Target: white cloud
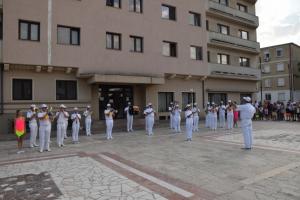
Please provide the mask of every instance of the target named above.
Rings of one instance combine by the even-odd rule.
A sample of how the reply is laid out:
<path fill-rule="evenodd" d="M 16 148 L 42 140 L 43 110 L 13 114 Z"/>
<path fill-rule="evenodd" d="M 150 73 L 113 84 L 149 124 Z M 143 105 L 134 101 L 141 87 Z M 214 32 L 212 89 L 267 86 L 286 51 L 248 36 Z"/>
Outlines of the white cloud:
<path fill-rule="evenodd" d="M 256 6 L 257 10 L 257 14 L 260 20 L 260 25 L 257 31 L 258 36 L 258 40 L 261 44 L 261 47 L 269 46 L 284 43 L 294 42 L 295 43 L 300 44 L 300 0 L 259 0 Z"/>

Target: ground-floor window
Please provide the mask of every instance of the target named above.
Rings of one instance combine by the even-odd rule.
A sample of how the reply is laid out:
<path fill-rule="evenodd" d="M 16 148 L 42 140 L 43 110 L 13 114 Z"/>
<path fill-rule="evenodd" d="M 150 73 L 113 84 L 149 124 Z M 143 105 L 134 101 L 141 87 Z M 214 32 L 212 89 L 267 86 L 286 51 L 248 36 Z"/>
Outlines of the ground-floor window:
<path fill-rule="evenodd" d="M 227 101 L 227 94 L 225 93 L 210 93 L 209 92 L 208 97 L 209 102 L 214 102 L 216 104 L 220 105 L 220 104 L 222 100 L 225 104 Z"/>
<path fill-rule="evenodd" d="M 265 100 L 271 101 L 271 94 L 267 93 L 265 95 Z"/>
<path fill-rule="evenodd" d="M 77 100 L 77 81 L 75 80 L 56 80 L 56 100 Z"/>
<path fill-rule="evenodd" d="M 159 92 L 158 95 L 158 112 L 168 112 L 168 108 L 171 102 L 173 102 L 174 97 L 174 93 L 172 92 Z"/>
<path fill-rule="evenodd" d="M 194 92 L 183 92 L 182 95 L 182 109 L 183 109 L 185 108 L 187 104 L 191 104 L 195 102 L 196 102 L 196 96 Z"/>
<path fill-rule="evenodd" d="M 30 79 L 13 79 L 13 83 L 12 81 L 13 87 L 12 86 L 13 91 L 12 92 L 13 96 L 13 100 L 32 100 L 32 80 Z"/>

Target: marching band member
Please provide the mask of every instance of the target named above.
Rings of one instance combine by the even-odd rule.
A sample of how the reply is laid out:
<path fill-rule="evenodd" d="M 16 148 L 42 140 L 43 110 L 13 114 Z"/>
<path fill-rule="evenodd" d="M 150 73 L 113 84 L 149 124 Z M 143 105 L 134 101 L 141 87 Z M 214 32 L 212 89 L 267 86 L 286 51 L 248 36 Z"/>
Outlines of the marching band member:
<path fill-rule="evenodd" d="M 79 143 L 78 134 L 79 136 L 80 124 L 81 116 L 78 112 L 78 108 L 76 107 L 74 108 L 74 112 L 71 116 L 71 120 L 73 121 L 72 124 L 72 136 L 73 144 Z"/>
<path fill-rule="evenodd" d="M 194 132 L 199 131 L 199 118 L 200 110 L 197 106 L 197 102 L 196 104 L 195 102 L 192 110 L 193 114 L 193 130 Z"/>
<path fill-rule="evenodd" d="M 31 148 L 35 147 L 39 147 L 38 146 L 36 143 L 36 139 L 38 131 L 37 118 L 37 109 L 35 105 L 31 105 L 30 108 L 30 109 L 27 113 L 27 119 L 29 120 L 30 134 L 30 146 Z"/>
<path fill-rule="evenodd" d="M 178 103 L 177 105 L 176 103 L 175 108 L 173 112 L 173 118 L 174 122 L 173 124 L 175 128 L 175 132 L 178 133 L 182 132 L 181 131 L 180 125 L 181 119 L 181 108 L 180 110 Z"/>
<path fill-rule="evenodd" d="M 174 117 L 173 113 L 175 106 L 174 108 L 174 104 L 175 103 L 171 102 L 169 108 L 168 108 L 170 115 L 169 114 L 170 118 L 170 129 L 174 129 L 175 128 L 174 123 Z"/>
<path fill-rule="evenodd" d="M 48 106 L 45 104 L 44 103 L 41 107 L 41 111 L 38 113 L 39 125 L 40 123 L 39 132 L 40 150 L 41 154 L 46 148 L 47 151 L 51 151 L 50 146 L 51 125 L 51 123 L 52 113 L 48 111 Z"/>
<path fill-rule="evenodd" d="M 88 105 L 86 109 L 83 114 L 85 117 L 85 124 L 86 134 L 87 136 L 91 136 L 92 135 L 91 132 L 91 126 L 92 120 L 91 116 L 93 112 L 91 111 L 91 107 Z"/>
<path fill-rule="evenodd" d="M 192 109 L 190 104 L 187 104 L 186 107 L 185 115 L 186 121 L 186 139 L 187 137 L 186 141 L 192 141 L 193 127 L 193 114 Z"/>
<path fill-rule="evenodd" d="M 225 127 L 225 117 L 226 107 L 223 102 L 222 100 L 221 103 L 221 104 L 219 108 L 219 119 L 220 127 L 223 128 Z"/>
<path fill-rule="evenodd" d="M 247 150 L 251 150 L 252 146 L 252 119 L 256 111 L 256 109 L 252 106 L 250 97 L 244 97 L 243 100 L 245 103 L 245 104 L 237 106 L 237 110 L 241 111 L 240 112 L 241 118 L 241 124 L 244 138 L 244 142 L 245 146 L 244 149 Z"/>
<path fill-rule="evenodd" d="M 217 117 L 218 109 L 217 104 L 216 106 L 214 102 L 212 102 L 211 115 L 211 129 L 215 131 L 216 131 L 217 127 L 217 121 L 218 123 Z"/>
<path fill-rule="evenodd" d="M 206 128 L 210 128 L 211 120 L 211 107 L 210 102 L 208 102 L 206 108 L 206 119 L 205 126 Z"/>
<path fill-rule="evenodd" d="M 227 112 L 227 125 L 229 130 L 233 129 L 233 111 L 234 107 L 231 100 L 228 100 L 228 104 L 226 108 Z"/>
<path fill-rule="evenodd" d="M 106 128 L 107 140 L 113 139 L 112 135 L 113 123 L 113 118 L 117 112 L 117 111 L 112 108 L 111 105 L 112 104 L 107 104 L 107 108 L 104 112 L 106 121 Z"/>
<path fill-rule="evenodd" d="M 149 103 L 147 108 L 145 109 L 144 114 L 147 126 L 147 129 L 146 129 L 148 136 L 154 135 L 153 134 L 153 129 L 154 121 L 155 111 L 152 107 L 152 103 Z"/>
<path fill-rule="evenodd" d="M 132 104 L 131 106 L 131 102 L 128 102 L 128 104 L 126 108 L 124 110 L 125 114 L 126 112 L 127 120 L 127 132 L 133 131 L 133 120 L 134 110 Z"/>
<path fill-rule="evenodd" d="M 56 113 L 55 117 L 57 120 L 57 143 L 58 147 L 60 147 L 64 146 L 64 140 L 66 129 L 66 119 L 70 118 L 68 112 L 65 111 L 66 108 L 64 104 L 60 105 L 60 109 L 59 112 Z"/>

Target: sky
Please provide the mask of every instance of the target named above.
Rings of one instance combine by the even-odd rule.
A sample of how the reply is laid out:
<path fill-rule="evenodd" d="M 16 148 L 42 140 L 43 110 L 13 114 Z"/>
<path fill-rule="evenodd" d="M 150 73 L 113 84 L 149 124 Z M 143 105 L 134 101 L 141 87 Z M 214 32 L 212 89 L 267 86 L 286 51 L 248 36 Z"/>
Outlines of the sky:
<path fill-rule="evenodd" d="M 258 42 L 260 42 L 260 46 L 263 47 L 292 42 L 300 45 L 300 0 L 258 0 L 256 6 L 256 14 L 259 18 L 260 23 L 259 27 L 257 31 Z"/>

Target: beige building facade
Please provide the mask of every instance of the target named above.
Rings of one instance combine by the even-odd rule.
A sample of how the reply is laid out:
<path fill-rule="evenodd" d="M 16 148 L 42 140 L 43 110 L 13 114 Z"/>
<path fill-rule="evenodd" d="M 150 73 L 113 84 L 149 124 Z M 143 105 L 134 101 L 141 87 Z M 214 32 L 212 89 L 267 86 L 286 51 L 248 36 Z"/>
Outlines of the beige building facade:
<path fill-rule="evenodd" d="M 259 45 L 256 41 L 256 29 L 258 25 L 258 19 L 255 15 L 255 0 L 208 0 L 204 1 L 190 0 L 184 3 L 180 0 L 159 0 L 155 1 L 129 0 L 108 0 L 104 1 L 92 0 L 87 1 L 81 0 L 1 0 L 3 38 L 1 42 L 1 94 L 0 121 L 1 131 L 6 132 L 11 129 L 11 121 L 16 109 L 27 110 L 31 104 L 47 104 L 56 110 L 60 104 L 66 104 L 70 111 L 76 106 L 82 110 L 88 105 L 92 106 L 95 120 L 102 120 L 105 106 L 110 103 L 120 111 L 117 117 L 121 119 L 125 117 L 123 110 L 129 100 L 143 109 L 148 102 L 152 102 L 158 113 L 157 119 L 164 120 L 168 117 L 168 106 L 171 101 L 178 101 L 183 108 L 187 103 L 196 102 L 203 108 L 207 101 L 226 101 L 230 99 L 239 102 L 242 96 L 254 95 L 257 91 L 256 83 L 260 78 L 260 72 L 257 68 Z M 228 26 L 229 32 L 224 31 L 220 25 Z"/>
<path fill-rule="evenodd" d="M 294 101 L 300 101 L 300 47 L 293 43 L 284 44 L 267 47 L 261 49 L 260 60 L 261 60 L 262 80 L 260 84 L 260 91 L 257 96 L 263 101 L 266 100 L 273 102 L 279 101 L 283 102 Z"/>

